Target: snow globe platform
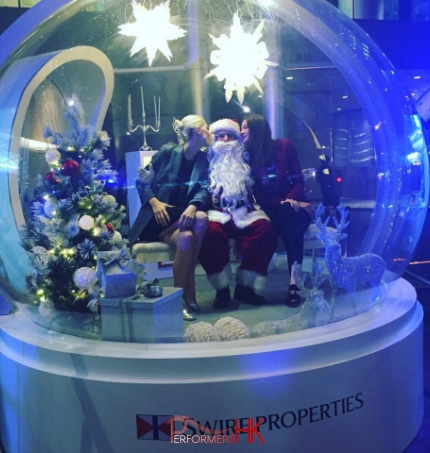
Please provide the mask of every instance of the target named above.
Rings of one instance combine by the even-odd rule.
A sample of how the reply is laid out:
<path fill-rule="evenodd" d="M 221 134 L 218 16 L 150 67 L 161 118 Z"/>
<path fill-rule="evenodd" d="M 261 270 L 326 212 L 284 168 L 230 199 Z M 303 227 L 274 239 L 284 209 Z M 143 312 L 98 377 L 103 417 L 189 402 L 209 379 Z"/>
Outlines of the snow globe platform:
<path fill-rule="evenodd" d="M 416 247 L 428 207 L 428 153 L 420 120 L 411 95 L 381 51 L 361 29 L 325 0 L 281 0 L 270 3 L 246 0 L 232 12 L 223 0 L 177 0 L 136 3 L 125 0 L 106 2 L 82 0 L 41 0 L 0 36 L 0 258 L 0 301 L 10 306 L 0 318 L 0 438 L 7 453 L 61 452 L 82 453 L 221 451 L 374 452 L 401 453 L 417 433 L 422 417 L 422 310 L 413 288 L 401 277 Z M 344 199 L 351 215 L 347 240 L 337 248 L 340 261 L 371 255 L 367 265 L 354 268 L 367 276 L 375 274 L 377 262 L 385 288 L 379 302 L 346 317 L 295 332 L 231 341 L 134 343 L 102 341 L 99 332 L 82 334 L 79 313 L 97 309 L 100 297 L 95 260 L 96 252 L 127 252 L 120 230 L 121 207 L 117 207 L 118 187 L 108 187 L 116 178 L 104 154 L 117 163 L 141 141 L 154 149 L 175 139 L 171 121 L 194 112 L 210 123 L 222 117 L 241 120 L 246 109 L 265 115 L 276 138 L 287 137 L 296 145 L 310 200 L 316 207 L 324 197 L 313 168 L 328 156 L 336 176 L 335 193 Z M 349 275 L 331 265 L 326 251 L 326 272 L 354 306 L 368 289 L 340 286 Z M 54 308 L 72 320 L 66 330 L 35 322 L 34 311 L 45 317 Z M 250 50 L 246 62 L 232 72 L 222 57 L 238 44 L 237 36 L 247 40 L 234 55 Z M 154 11 L 164 12 L 154 34 L 135 23 L 158 15 Z M 77 121 L 77 98 L 87 121 Z M 112 142 L 101 129 L 110 131 Z M 255 310 L 256 320 L 264 307 Z M 174 29 L 174 36 L 162 33 Z"/>
<path fill-rule="evenodd" d="M 332 324 L 276 336 L 219 343 L 169 344 L 136 344 L 90 340 L 47 330 L 38 326 L 21 310 L 0 319 L 0 375 L 2 391 L 1 409 L 3 414 L 1 425 L 2 438 L 6 452 L 58 451 L 67 452 L 174 452 L 222 450 L 228 452 L 241 451 L 260 452 L 264 451 L 349 452 L 402 452 L 418 432 L 423 413 L 422 342 L 422 309 L 410 284 L 401 279 L 389 284 L 385 303 L 361 314 Z M 236 426 L 245 431 L 236 437 L 233 430 Z M 168 424 L 172 416 L 175 424 Z M 260 422 L 258 430 L 253 429 Z"/>

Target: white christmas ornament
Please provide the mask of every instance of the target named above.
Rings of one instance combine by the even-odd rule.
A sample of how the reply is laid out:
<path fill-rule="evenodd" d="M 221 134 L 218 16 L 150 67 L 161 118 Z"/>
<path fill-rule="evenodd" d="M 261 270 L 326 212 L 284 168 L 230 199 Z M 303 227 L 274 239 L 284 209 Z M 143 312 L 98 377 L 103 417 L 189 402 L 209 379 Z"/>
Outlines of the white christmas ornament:
<path fill-rule="evenodd" d="M 78 223 L 79 223 L 80 228 L 87 231 L 93 228 L 95 223 L 94 218 L 88 215 L 85 215 L 80 218 Z"/>
<path fill-rule="evenodd" d="M 149 66 L 151 66 L 156 54 L 157 50 L 161 51 L 170 62 L 172 55 L 167 41 L 175 40 L 184 36 L 186 31 L 175 25 L 170 23 L 170 18 L 169 1 L 159 5 L 151 10 L 146 9 L 144 5 L 132 1 L 133 15 L 136 21 L 132 23 L 127 23 L 119 26 L 119 33 L 123 35 L 137 37 L 131 49 L 130 55 L 132 56 L 137 53 L 142 49 L 146 47 Z"/>
<path fill-rule="evenodd" d="M 246 33 L 242 27 L 237 12 L 233 17 L 233 24 L 228 38 L 224 33 L 218 39 L 210 35 L 214 43 L 219 49 L 211 52 L 210 60 L 212 64 L 217 65 L 217 67 L 211 70 L 204 78 L 216 76 L 219 81 L 225 80 L 225 98 L 228 103 L 231 99 L 234 91 L 237 92 L 238 101 L 242 104 L 244 99 L 245 89 L 253 84 L 262 95 L 263 91 L 257 79 L 261 79 L 264 75 L 268 66 L 279 66 L 275 63 L 266 60 L 269 56 L 265 42 L 258 42 L 262 37 L 262 31 L 264 27 L 264 20 L 260 22 L 253 34 Z"/>
<path fill-rule="evenodd" d="M 122 241 L 122 236 L 119 231 L 114 231 L 112 239 L 112 242 L 115 244 L 117 244 Z"/>
<path fill-rule="evenodd" d="M 50 165 L 54 165 L 58 163 L 61 158 L 61 156 L 60 152 L 56 149 L 49 149 L 45 154 L 45 158 L 46 162 Z"/>
<path fill-rule="evenodd" d="M 56 216 L 57 212 L 56 210 L 57 206 L 56 202 L 55 202 L 48 198 L 45 202 L 44 207 L 44 212 L 47 217 L 52 218 Z"/>
<path fill-rule="evenodd" d="M 101 202 L 108 207 L 114 207 L 117 203 L 117 202 L 114 196 L 110 195 L 105 195 L 104 197 L 103 195 Z"/>
<path fill-rule="evenodd" d="M 86 267 L 81 267 L 75 271 L 73 276 L 73 280 L 77 287 L 81 289 L 88 289 L 95 285 L 97 281 L 96 272 L 92 268 Z"/>

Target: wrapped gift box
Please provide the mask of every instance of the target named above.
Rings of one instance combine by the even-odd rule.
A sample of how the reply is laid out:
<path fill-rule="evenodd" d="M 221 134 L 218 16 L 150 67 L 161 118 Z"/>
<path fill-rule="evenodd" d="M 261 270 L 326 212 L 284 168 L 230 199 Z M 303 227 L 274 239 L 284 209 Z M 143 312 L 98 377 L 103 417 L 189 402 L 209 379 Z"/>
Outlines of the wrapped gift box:
<path fill-rule="evenodd" d="M 100 299 L 102 325 L 102 336 L 103 340 L 115 341 L 149 343 L 163 343 L 182 342 L 184 332 L 182 310 L 182 299 L 183 289 L 164 287 L 162 297 L 149 298 L 138 294 L 126 299 L 114 298 L 104 298 Z"/>
<path fill-rule="evenodd" d="M 137 278 L 144 272 L 144 265 L 137 262 L 127 253 L 123 250 L 117 250 L 113 251 L 99 252 L 97 256 L 97 274 L 100 286 L 103 292 L 105 298 L 125 298 L 133 295 L 136 291 Z"/>

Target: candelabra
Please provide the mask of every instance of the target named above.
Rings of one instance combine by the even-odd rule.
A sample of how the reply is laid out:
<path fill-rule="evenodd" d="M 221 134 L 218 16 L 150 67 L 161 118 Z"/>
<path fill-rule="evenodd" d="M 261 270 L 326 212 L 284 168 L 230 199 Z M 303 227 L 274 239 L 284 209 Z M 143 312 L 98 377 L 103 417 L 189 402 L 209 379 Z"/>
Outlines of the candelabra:
<path fill-rule="evenodd" d="M 146 115 L 144 99 L 143 89 L 144 88 L 140 87 L 141 98 L 142 112 L 142 123 L 135 126 L 133 125 L 132 112 L 132 105 L 131 94 L 128 95 L 128 130 L 131 134 L 140 129 L 141 129 L 143 133 L 143 144 L 138 151 L 153 150 L 147 143 L 146 136 L 147 131 L 150 129 L 154 132 L 158 133 L 160 129 L 161 124 L 160 109 L 160 96 L 158 99 L 158 110 L 157 108 L 156 97 L 154 96 L 155 122 L 155 126 L 147 125 L 146 122 Z"/>

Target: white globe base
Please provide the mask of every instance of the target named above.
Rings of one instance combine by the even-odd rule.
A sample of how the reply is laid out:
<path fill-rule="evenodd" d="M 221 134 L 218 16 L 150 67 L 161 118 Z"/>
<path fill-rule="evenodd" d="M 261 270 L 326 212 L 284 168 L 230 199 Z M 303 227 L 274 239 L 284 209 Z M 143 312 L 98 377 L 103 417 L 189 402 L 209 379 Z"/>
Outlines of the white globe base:
<path fill-rule="evenodd" d="M 393 453 L 403 451 L 416 435 L 423 417 L 422 310 L 412 286 L 403 279 L 389 283 L 385 305 L 340 322 L 299 332 L 257 339 L 205 344 L 129 344 L 88 340 L 45 330 L 27 319 L 24 310 L 0 318 L 1 439 L 7 453 L 62 452 L 137 453 L 221 451 L 226 452 L 364 452 Z M 219 436 L 209 445 L 195 427 L 188 430 L 189 437 L 177 435 L 170 439 L 162 424 L 170 414 L 185 416 L 218 430 L 233 426 L 237 418 L 239 426 L 247 427 L 249 420 L 263 419 L 259 432 L 264 445 L 257 435 L 238 434 L 238 444 L 231 444 L 232 438 Z"/>

